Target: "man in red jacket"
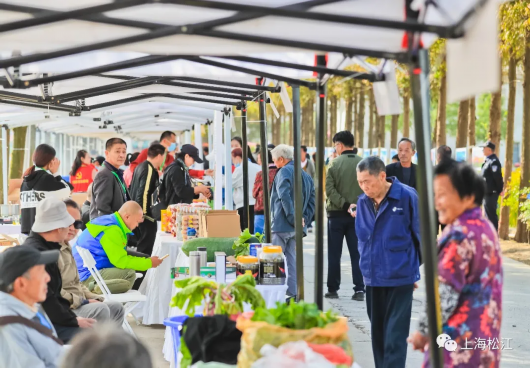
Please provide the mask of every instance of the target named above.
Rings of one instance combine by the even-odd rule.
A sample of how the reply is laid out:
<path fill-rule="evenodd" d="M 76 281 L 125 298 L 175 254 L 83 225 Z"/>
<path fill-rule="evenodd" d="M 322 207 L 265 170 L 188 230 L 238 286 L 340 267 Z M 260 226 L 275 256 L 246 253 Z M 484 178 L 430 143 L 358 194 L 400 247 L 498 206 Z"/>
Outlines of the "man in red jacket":
<path fill-rule="evenodd" d="M 174 157 L 171 153 L 175 151 L 177 147 L 176 140 L 176 136 L 174 132 L 166 131 L 161 134 L 160 140 L 160 144 L 166 148 L 165 158 L 162 164 L 158 169 L 161 174 L 167 166 L 174 162 Z M 133 174 L 138 165 L 147 160 L 148 154 L 148 149 L 143 149 L 137 159 L 130 164 L 130 169 Z M 191 177 L 202 179 L 204 176 L 204 170 L 188 170 Z"/>

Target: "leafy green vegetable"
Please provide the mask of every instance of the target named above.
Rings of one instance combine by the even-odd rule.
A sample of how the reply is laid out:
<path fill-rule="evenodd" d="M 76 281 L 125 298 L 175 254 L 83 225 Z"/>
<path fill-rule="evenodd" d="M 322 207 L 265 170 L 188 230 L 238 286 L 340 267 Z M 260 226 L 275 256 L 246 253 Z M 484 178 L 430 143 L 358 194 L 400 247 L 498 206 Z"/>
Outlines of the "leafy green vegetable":
<path fill-rule="evenodd" d="M 182 368 L 186 368 L 192 365 L 192 357 L 190 352 L 185 342 L 184 337 L 185 332 L 187 328 L 185 325 L 181 331 L 180 344 L 180 351 L 182 355 L 182 358 L 179 366 Z"/>
<path fill-rule="evenodd" d="M 319 310 L 316 304 L 299 301 L 301 302 L 286 304 L 278 302 L 276 308 L 271 309 L 263 308 L 257 308 L 252 318 L 252 321 L 263 321 L 273 325 L 299 330 L 304 329 L 310 329 L 314 327 L 323 327 L 338 320 L 337 315 L 332 311 L 323 312 Z"/>
<path fill-rule="evenodd" d="M 257 234 L 252 235 L 247 227 L 241 234 L 238 239 L 235 240 L 232 248 L 235 252 L 234 256 L 236 257 L 243 255 L 249 255 L 250 249 L 250 243 L 258 242 L 262 244 L 264 236 L 258 232 Z"/>
<path fill-rule="evenodd" d="M 214 281 L 199 277 L 193 277 L 182 280 L 175 281 L 175 286 L 180 289 L 172 299 L 171 306 L 184 310 L 187 315 L 191 317 L 195 316 L 195 308 L 204 305 L 204 315 L 209 315 L 220 314 L 231 315 L 243 313 L 243 303 L 250 303 L 253 310 L 266 307 L 265 301 L 259 292 L 255 287 L 255 279 L 250 275 L 241 275 L 234 282 L 228 285 L 218 284 Z"/>

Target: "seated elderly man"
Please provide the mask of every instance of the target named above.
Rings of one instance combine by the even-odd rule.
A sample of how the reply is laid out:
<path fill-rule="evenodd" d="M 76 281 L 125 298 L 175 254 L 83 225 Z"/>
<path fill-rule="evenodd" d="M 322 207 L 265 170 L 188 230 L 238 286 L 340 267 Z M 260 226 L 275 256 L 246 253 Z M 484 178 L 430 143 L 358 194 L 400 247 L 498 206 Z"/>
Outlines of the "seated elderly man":
<path fill-rule="evenodd" d="M 44 265 L 56 264 L 59 256 L 59 250 L 53 250 L 40 252 L 33 247 L 17 246 L 0 253 L 0 367 L 19 368 L 57 368 L 63 352 L 63 347 L 51 322 L 45 312 L 38 305 L 47 299 L 49 277 Z"/>
<path fill-rule="evenodd" d="M 120 325 L 123 323 L 124 315 L 124 309 L 122 303 L 114 301 L 104 301 L 104 298 L 89 291 L 87 287 L 80 282 L 79 275 L 74 257 L 73 257 L 71 245 L 69 244 L 76 236 L 82 224 L 81 219 L 81 213 L 78 204 L 71 199 L 64 200 L 68 212 L 75 220 L 74 224 L 70 226 L 68 235 L 65 241 L 61 243 L 60 256 L 58 263 L 63 282 L 63 287 L 60 295 L 70 302 L 70 307 L 76 315 L 81 317 L 92 318 L 99 322 L 103 322 L 111 320 Z"/>
<path fill-rule="evenodd" d="M 136 271 L 145 271 L 151 268 L 155 268 L 163 262 L 156 256 L 147 258 L 128 255 L 126 250 L 127 238 L 143 219 L 143 211 L 140 205 L 132 200 L 123 204 L 119 211 L 112 214 L 99 217 L 87 224 L 87 229 L 79 236 L 76 246 L 72 249 L 82 283 L 95 293 L 102 294 L 102 292 L 95 282 L 77 250 L 77 246 L 89 250 L 96 262 L 96 266 L 107 285 L 111 293 L 124 293 L 131 289 L 136 278 Z"/>

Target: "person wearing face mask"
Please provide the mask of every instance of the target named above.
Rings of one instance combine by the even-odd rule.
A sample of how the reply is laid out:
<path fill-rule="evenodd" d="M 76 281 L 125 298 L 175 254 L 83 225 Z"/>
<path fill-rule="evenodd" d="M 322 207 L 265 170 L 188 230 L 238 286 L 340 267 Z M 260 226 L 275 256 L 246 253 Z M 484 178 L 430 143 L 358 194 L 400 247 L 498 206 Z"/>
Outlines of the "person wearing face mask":
<path fill-rule="evenodd" d="M 205 186 L 192 186 L 191 179 L 188 168 L 196 162 L 201 164 L 203 161 L 199 156 L 199 152 L 197 148 L 190 144 L 185 144 L 177 155 L 177 159 L 164 171 L 163 179 L 159 191 L 159 201 L 166 207 L 173 204 L 184 203 L 191 204 L 194 198 L 198 198 L 200 193 L 209 198 L 211 197 L 211 192 L 209 187 Z"/>
<path fill-rule="evenodd" d="M 242 231 L 248 228 L 251 233 L 254 233 L 254 206 L 257 200 L 251 195 L 253 186 L 257 173 L 261 171 L 261 167 L 248 159 L 248 178 L 247 189 L 243 182 L 243 152 L 241 148 L 236 148 L 232 150 L 232 161 L 235 168 L 232 178 L 233 194 L 234 203 L 240 217 L 240 223 Z M 249 212 L 248 210 L 249 219 L 246 218 L 247 212 L 244 206 L 244 191 L 247 190 L 249 194 Z"/>
<path fill-rule="evenodd" d="M 175 133 L 170 131 L 164 131 L 161 135 L 159 143 L 167 149 L 164 154 L 164 158 L 161 164 L 157 169 L 162 173 L 169 165 L 173 163 L 175 159 L 172 153 L 177 149 L 176 137 Z M 148 156 L 148 148 L 143 150 L 142 150 L 135 160 L 132 160 L 129 167 L 131 174 L 133 174 L 137 166 L 147 160 Z"/>
<path fill-rule="evenodd" d="M 33 156 L 34 165 L 27 169 L 24 175 L 20 193 L 21 215 L 21 234 L 29 234 L 35 220 L 36 212 L 36 208 L 39 202 L 47 198 L 54 197 L 62 200 L 70 197 L 72 187 L 63 180 L 59 174 L 59 170 L 60 162 L 57 158 L 55 149 L 47 144 L 41 144 L 36 149 Z"/>
<path fill-rule="evenodd" d="M 100 171 L 102 168 L 103 162 L 104 164 L 105 158 L 102 156 L 97 156 L 93 161 L 92 163 L 97 171 Z"/>
<path fill-rule="evenodd" d="M 87 192 L 88 186 L 92 183 L 95 176 L 98 172 L 94 166 L 91 162 L 92 160 L 90 154 L 85 150 L 78 151 L 71 170 L 70 175 L 70 183 L 74 186 L 73 192 Z"/>

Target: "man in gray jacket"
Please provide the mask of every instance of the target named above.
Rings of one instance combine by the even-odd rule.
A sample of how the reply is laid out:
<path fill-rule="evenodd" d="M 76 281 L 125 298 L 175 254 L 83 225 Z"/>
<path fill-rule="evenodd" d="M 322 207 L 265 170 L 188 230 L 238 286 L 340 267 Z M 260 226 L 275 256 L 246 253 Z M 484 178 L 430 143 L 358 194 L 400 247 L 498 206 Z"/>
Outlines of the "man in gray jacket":
<path fill-rule="evenodd" d="M 62 342 L 57 339 L 57 335 L 53 325 L 38 303 L 43 302 L 47 296 L 47 284 L 51 280 L 45 269 L 46 264 L 57 263 L 59 256 L 59 251 L 55 250 L 39 252 L 36 248 L 26 246 L 17 246 L 0 253 L 0 314 L 0 367 L 19 368 L 57 368 L 63 351 Z"/>

